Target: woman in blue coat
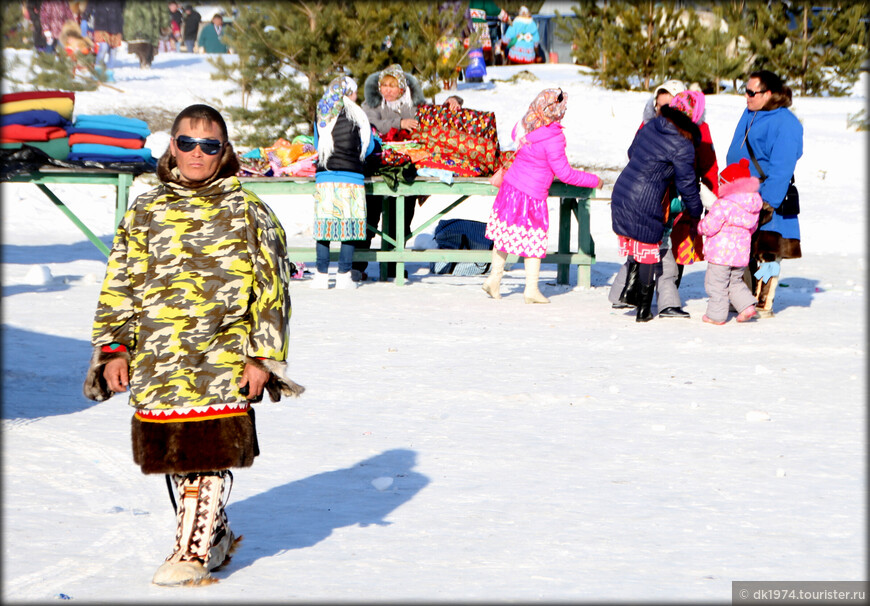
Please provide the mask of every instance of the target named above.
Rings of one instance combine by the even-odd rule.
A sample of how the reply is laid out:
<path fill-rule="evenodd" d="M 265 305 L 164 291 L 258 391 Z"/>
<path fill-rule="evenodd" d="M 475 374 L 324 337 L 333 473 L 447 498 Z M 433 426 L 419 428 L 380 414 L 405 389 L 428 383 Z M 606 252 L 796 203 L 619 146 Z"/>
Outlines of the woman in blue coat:
<path fill-rule="evenodd" d="M 637 307 L 636 322 L 646 322 L 653 318 L 650 309 L 655 286 L 656 270 L 660 265 L 659 249 L 664 233 L 665 220 L 664 209 L 671 204 L 666 195 L 670 184 L 674 183 L 690 215 L 699 219 L 703 209 L 694 163 L 696 146 L 700 143 L 701 135 L 697 123 L 703 115 L 704 96 L 679 93 L 680 103 L 663 106 L 659 116 L 651 120 L 638 132 L 628 151 L 629 163 L 617 179 L 611 195 L 612 228 L 619 238 L 620 253 L 628 256 L 628 269 L 625 288 L 619 300 Z"/>
<path fill-rule="evenodd" d="M 780 269 L 781 258 L 801 258 L 799 220 L 797 214 L 783 214 L 794 212 L 782 206 L 794 174 L 796 163 L 802 154 L 803 128 L 796 116 L 788 109 L 792 103 L 792 91 L 779 77 L 766 70 L 751 73 L 745 87 L 747 108 L 740 118 L 727 154 L 727 164 L 737 163 L 742 157 L 750 160 L 750 173 L 762 181 L 759 192 L 768 211 L 762 210 L 761 225 L 753 236 L 750 263 L 746 277 L 758 301 L 757 309 L 761 318 L 773 317 L 772 307 Z M 772 217 L 767 223 L 766 216 Z"/>

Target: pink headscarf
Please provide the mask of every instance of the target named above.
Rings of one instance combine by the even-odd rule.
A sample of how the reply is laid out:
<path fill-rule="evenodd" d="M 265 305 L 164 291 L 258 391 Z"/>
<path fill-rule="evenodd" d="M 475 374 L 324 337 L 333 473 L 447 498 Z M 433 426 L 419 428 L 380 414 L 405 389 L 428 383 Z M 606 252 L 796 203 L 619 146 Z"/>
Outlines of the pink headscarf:
<path fill-rule="evenodd" d="M 681 92 L 674 96 L 669 105 L 688 116 L 694 124 L 699 124 L 704 121 L 705 103 L 705 97 L 703 93 L 699 91 L 689 90 Z"/>
<path fill-rule="evenodd" d="M 524 117 L 522 118 L 521 122 L 526 134 L 542 126 L 545 126 L 562 119 L 567 109 L 567 94 L 560 89 L 543 89 L 536 97 L 530 105 Z"/>

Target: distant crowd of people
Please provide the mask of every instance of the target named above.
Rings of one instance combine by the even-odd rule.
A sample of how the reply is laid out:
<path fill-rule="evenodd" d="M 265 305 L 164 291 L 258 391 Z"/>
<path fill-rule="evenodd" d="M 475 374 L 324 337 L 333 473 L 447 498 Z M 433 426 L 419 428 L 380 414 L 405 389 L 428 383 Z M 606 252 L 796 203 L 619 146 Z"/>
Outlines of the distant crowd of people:
<path fill-rule="evenodd" d="M 225 41 L 226 26 L 222 14 L 215 14 L 209 22 L 202 24 L 202 17 L 190 3 L 183 6 L 176 2 L 165 3 L 160 0 L 137 2 L 122 0 L 76 1 L 54 0 L 26 0 L 22 4 L 22 14 L 31 23 L 34 49 L 41 53 L 64 51 L 71 56 L 92 53 L 96 55 L 96 68 L 104 73 L 113 66 L 117 49 L 126 41 L 129 51 L 139 58 L 141 67 L 149 67 L 158 52 L 184 52 L 223 53 L 231 52 Z"/>

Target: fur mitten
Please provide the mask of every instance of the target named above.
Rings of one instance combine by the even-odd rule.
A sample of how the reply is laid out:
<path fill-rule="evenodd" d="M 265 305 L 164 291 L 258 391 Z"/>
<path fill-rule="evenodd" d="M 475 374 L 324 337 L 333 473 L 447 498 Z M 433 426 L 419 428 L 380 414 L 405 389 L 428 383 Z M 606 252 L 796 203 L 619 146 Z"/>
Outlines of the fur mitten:
<path fill-rule="evenodd" d="M 707 210 L 710 210 L 717 199 L 716 195 L 704 183 L 700 183 L 700 195 L 703 207 Z"/>
<path fill-rule="evenodd" d="M 271 374 L 265 386 L 265 390 L 268 391 L 271 401 L 276 402 L 280 401 L 282 395 L 286 396 L 299 397 L 306 389 L 283 375 L 287 366 L 286 362 L 282 362 L 270 359 L 257 359 L 246 356 L 246 361 L 251 364 Z"/>
<path fill-rule="evenodd" d="M 120 357 L 126 359 L 129 365 L 130 357 L 128 351 L 104 352 L 100 346 L 94 348 L 90 363 L 83 386 L 83 393 L 86 398 L 100 402 L 108 399 L 115 393 L 109 389 L 103 374 L 104 367 L 110 360 Z"/>

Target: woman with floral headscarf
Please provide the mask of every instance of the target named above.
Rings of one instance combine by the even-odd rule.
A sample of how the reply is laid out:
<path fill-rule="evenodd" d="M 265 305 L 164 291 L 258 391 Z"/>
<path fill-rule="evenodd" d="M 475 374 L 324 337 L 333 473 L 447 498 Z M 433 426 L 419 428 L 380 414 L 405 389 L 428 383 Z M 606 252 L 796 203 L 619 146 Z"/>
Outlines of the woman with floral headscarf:
<path fill-rule="evenodd" d="M 375 140 L 367 115 L 357 103 L 357 83 L 349 76 L 340 76 L 332 80 L 318 103 L 316 112 L 315 145 L 318 154 L 316 175 L 314 236 L 316 243 L 316 273 L 310 288 L 328 289 L 329 241 L 341 242 L 335 288 L 355 288 L 356 284 L 350 279 L 354 246 L 350 241 L 364 239 L 366 231 L 366 198 L 364 186 L 364 161 L 375 148 Z"/>
<path fill-rule="evenodd" d="M 703 210 L 695 167 L 696 147 L 702 142 L 698 124 L 703 120 L 705 103 L 704 94 L 686 91 L 677 94 L 669 105 L 662 106 L 660 115 L 652 119 L 637 132 L 628 152 L 629 162 L 616 181 L 611 196 L 612 227 L 618 237 L 621 254 L 629 256 L 626 284 L 618 301 L 637 307 L 636 322 L 646 322 L 654 318 L 650 311 L 660 259 L 660 249 L 665 227 L 664 205 L 666 192 L 672 182 L 692 218 L 699 219 Z"/>
<path fill-rule="evenodd" d="M 524 117 L 514 128 L 512 136 L 521 143 L 514 160 L 504 177 L 493 206 L 486 230 L 486 237 L 494 241 L 491 275 L 483 284 L 483 290 L 494 299 L 501 298 L 499 288 L 508 253 L 523 256 L 526 275 L 524 298 L 526 303 L 550 303 L 537 287 L 541 260 L 547 253 L 549 218 L 547 198 L 554 176 L 564 183 L 582 187 L 600 188 L 603 182 L 595 175 L 571 168 L 566 157 L 566 140 L 561 122 L 567 108 L 567 94 L 560 89 L 545 89 L 534 99 Z"/>

